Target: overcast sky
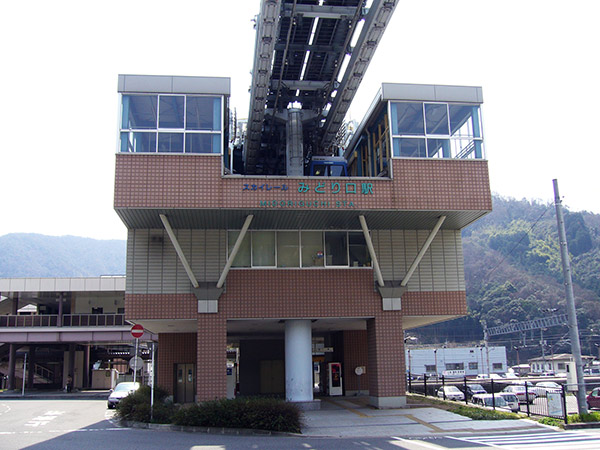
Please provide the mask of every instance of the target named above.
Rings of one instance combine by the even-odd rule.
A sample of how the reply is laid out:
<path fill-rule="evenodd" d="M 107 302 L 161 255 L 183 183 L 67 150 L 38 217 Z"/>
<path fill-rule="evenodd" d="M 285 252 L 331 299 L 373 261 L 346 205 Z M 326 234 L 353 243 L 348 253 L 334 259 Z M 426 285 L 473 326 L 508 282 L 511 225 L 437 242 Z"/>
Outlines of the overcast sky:
<path fill-rule="evenodd" d="M 232 89 L 231 103 L 239 117 L 246 117 L 254 41 L 253 18 L 259 9 L 259 0 L 197 1 L 31 1 L 2 2 L 0 8 L 0 39 L 2 43 L 0 129 L 1 206 L 0 234 L 27 232 L 54 235 L 72 235 L 104 239 L 126 239 L 126 230 L 113 209 L 114 170 L 118 119 L 117 77 L 118 73 L 217 76 L 231 77 Z M 585 210 L 600 213 L 599 195 L 600 145 L 595 136 L 600 124 L 600 76 L 598 67 L 600 2 L 596 0 L 400 0 L 351 109 L 351 118 L 360 120 L 382 82 L 472 85 L 482 86 L 484 136 L 493 192 L 509 197 L 553 201 L 552 179 L 557 178 L 565 205 L 574 211 Z"/>

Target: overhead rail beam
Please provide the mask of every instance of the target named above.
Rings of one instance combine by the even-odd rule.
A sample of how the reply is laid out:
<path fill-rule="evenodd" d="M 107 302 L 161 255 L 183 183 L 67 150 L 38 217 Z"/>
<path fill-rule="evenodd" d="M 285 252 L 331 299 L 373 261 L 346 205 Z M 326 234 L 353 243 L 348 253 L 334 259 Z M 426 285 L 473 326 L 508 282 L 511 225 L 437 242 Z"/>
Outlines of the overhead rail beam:
<path fill-rule="evenodd" d="M 242 242 L 251 223 L 254 216 L 249 214 L 246 218 L 239 235 L 237 239 L 230 255 L 219 279 L 216 287 L 219 289 L 223 287 L 225 281 L 229 271 L 238 252 Z"/>
<path fill-rule="evenodd" d="M 248 173 L 254 173 L 256 166 L 256 155 L 260 147 L 265 109 L 265 104 L 270 87 L 274 49 L 279 29 L 281 0 L 264 0 L 261 5 L 261 9 L 256 21 L 256 38 L 250 95 L 250 110 L 248 116 L 246 147 L 244 150 L 246 169 Z"/>
<path fill-rule="evenodd" d="M 311 18 L 330 19 L 348 19 L 353 17 L 356 9 L 355 7 L 315 5 L 298 4 L 295 8 L 295 15 Z M 292 9 L 291 5 L 286 5 L 283 15 L 287 17 L 292 16 Z"/>
<path fill-rule="evenodd" d="M 297 90 L 323 90 L 328 86 L 329 82 L 327 81 L 312 81 L 308 80 L 294 81 L 287 81 L 271 80 L 271 88 L 274 90 L 278 89 L 280 86 L 284 87 L 288 89 Z"/>
<path fill-rule="evenodd" d="M 397 0 L 374 0 L 366 16 L 364 25 L 345 72 L 336 96 L 323 125 L 323 134 L 321 145 L 322 149 L 328 149 L 333 142 L 361 82 L 398 2 Z"/>
<path fill-rule="evenodd" d="M 191 268 L 175 235 L 168 219 L 166 215 L 160 214 L 160 218 L 167 233 L 186 272 L 194 288 L 198 288 L 199 284 Z"/>
<path fill-rule="evenodd" d="M 401 287 L 406 287 L 408 283 L 414 272 L 418 266 L 424 255 L 429 248 L 433 240 L 437 234 L 442 225 L 446 218 L 446 216 L 440 216 L 436 224 L 430 233 L 427 239 L 411 265 L 409 269 L 401 283 Z"/>
<path fill-rule="evenodd" d="M 534 330 L 553 326 L 568 325 L 568 318 L 567 314 L 560 314 L 560 315 L 520 322 L 489 328 L 487 330 L 489 336 Z"/>

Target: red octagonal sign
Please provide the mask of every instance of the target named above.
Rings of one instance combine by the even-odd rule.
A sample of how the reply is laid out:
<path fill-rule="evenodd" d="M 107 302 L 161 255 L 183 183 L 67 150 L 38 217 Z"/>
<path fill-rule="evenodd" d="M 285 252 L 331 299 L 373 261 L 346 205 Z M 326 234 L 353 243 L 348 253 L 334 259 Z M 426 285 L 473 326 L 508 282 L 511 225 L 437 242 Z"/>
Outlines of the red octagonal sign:
<path fill-rule="evenodd" d="M 131 335 L 135 338 L 140 338 L 144 334 L 144 330 L 143 326 L 139 324 L 135 324 L 131 329 Z"/>

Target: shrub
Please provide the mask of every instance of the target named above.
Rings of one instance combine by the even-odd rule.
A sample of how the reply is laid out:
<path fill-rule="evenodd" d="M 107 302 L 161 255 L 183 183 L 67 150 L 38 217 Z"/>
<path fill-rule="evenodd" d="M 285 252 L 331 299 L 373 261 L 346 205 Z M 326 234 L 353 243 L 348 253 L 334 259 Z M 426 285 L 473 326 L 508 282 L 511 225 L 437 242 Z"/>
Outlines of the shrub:
<path fill-rule="evenodd" d="M 301 426 L 301 413 L 297 406 L 282 400 L 267 398 L 239 398 L 228 400 L 228 399 L 209 401 L 183 408 L 176 412 L 173 418 L 173 424 L 189 426 L 241 428 L 288 432 L 300 432 Z"/>
<path fill-rule="evenodd" d="M 517 414 L 505 411 L 484 409 L 482 408 L 459 405 L 454 407 L 449 408 L 448 411 L 468 417 L 469 417 L 475 420 L 496 420 L 517 419 L 521 418 Z"/>
<path fill-rule="evenodd" d="M 563 428 L 564 428 L 564 422 L 563 420 L 551 417 L 541 417 L 534 419 L 538 422 L 542 424 L 547 425 Z"/>
<path fill-rule="evenodd" d="M 174 404 L 165 401 L 168 395 L 167 391 L 157 386 L 154 391 L 154 401 L 152 419 L 151 418 L 151 386 L 143 385 L 137 391 L 124 398 L 117 404 L 116 411 L 117 417 L 124 420 L 152 423 L 170 423 L 175 410 Z"/>
<path fill-rule="evenodd" d="M 582 414 L 576 414 L 570 415 L 566 418 L 569 424 L 573 423 L 588 422 L 599 422 L 600 420 L 600 413 L 596 412 L 590 412 L 592 413 Z"/>

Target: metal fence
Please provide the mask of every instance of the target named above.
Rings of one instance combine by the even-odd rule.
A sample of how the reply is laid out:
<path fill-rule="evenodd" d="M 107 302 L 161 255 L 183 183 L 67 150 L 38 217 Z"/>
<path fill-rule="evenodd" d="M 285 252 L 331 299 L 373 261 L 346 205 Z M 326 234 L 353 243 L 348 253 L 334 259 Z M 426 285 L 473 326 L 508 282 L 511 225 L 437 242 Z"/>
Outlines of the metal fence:
<path fill-rule="evenodd" d="M 562 420 L 566 423 L 568 415 L 578 413 L 578 407 L 576 395 L 577 385 L 571 385 L 560 383 L 558 388 L 536 386 L 531 382 L 524 379 L 477 379 L 437 377 L 425 374 L 417 377 L 408 373 L 408 392 L 448 400 L 444 386 L 455 386 L 463 393 L 464 397 L 460 402 L 470 405 L 474 405 L 470 386 L 476 384 L 482 386 L 488 394 L 493 394 L 490 407 L 495 410 L 506 411 L 510 409 L 496 405 L 496 400 L 500 392 L 506 392 L 512 389 L 507 387 L 518 385 L 524 388 L 518 396 L 519 402 L 519 412 L 532 416 L 539 416 L 550 417 Z M 599 387 L 600 383 L 592 383 L 586 382 L 586 391 L 590 391 L 595 387 Z"/>
<path fill-rule="evenodd" d="M 0 316 L 0 327 L 54 327 L 58 326 L 69 327 L 89 327 L 122 326 L 126 324 L 123 314 L 66 314 L 62 316 L 62 322 L 60 322 L 58 315 L 8 315 Z"/>

